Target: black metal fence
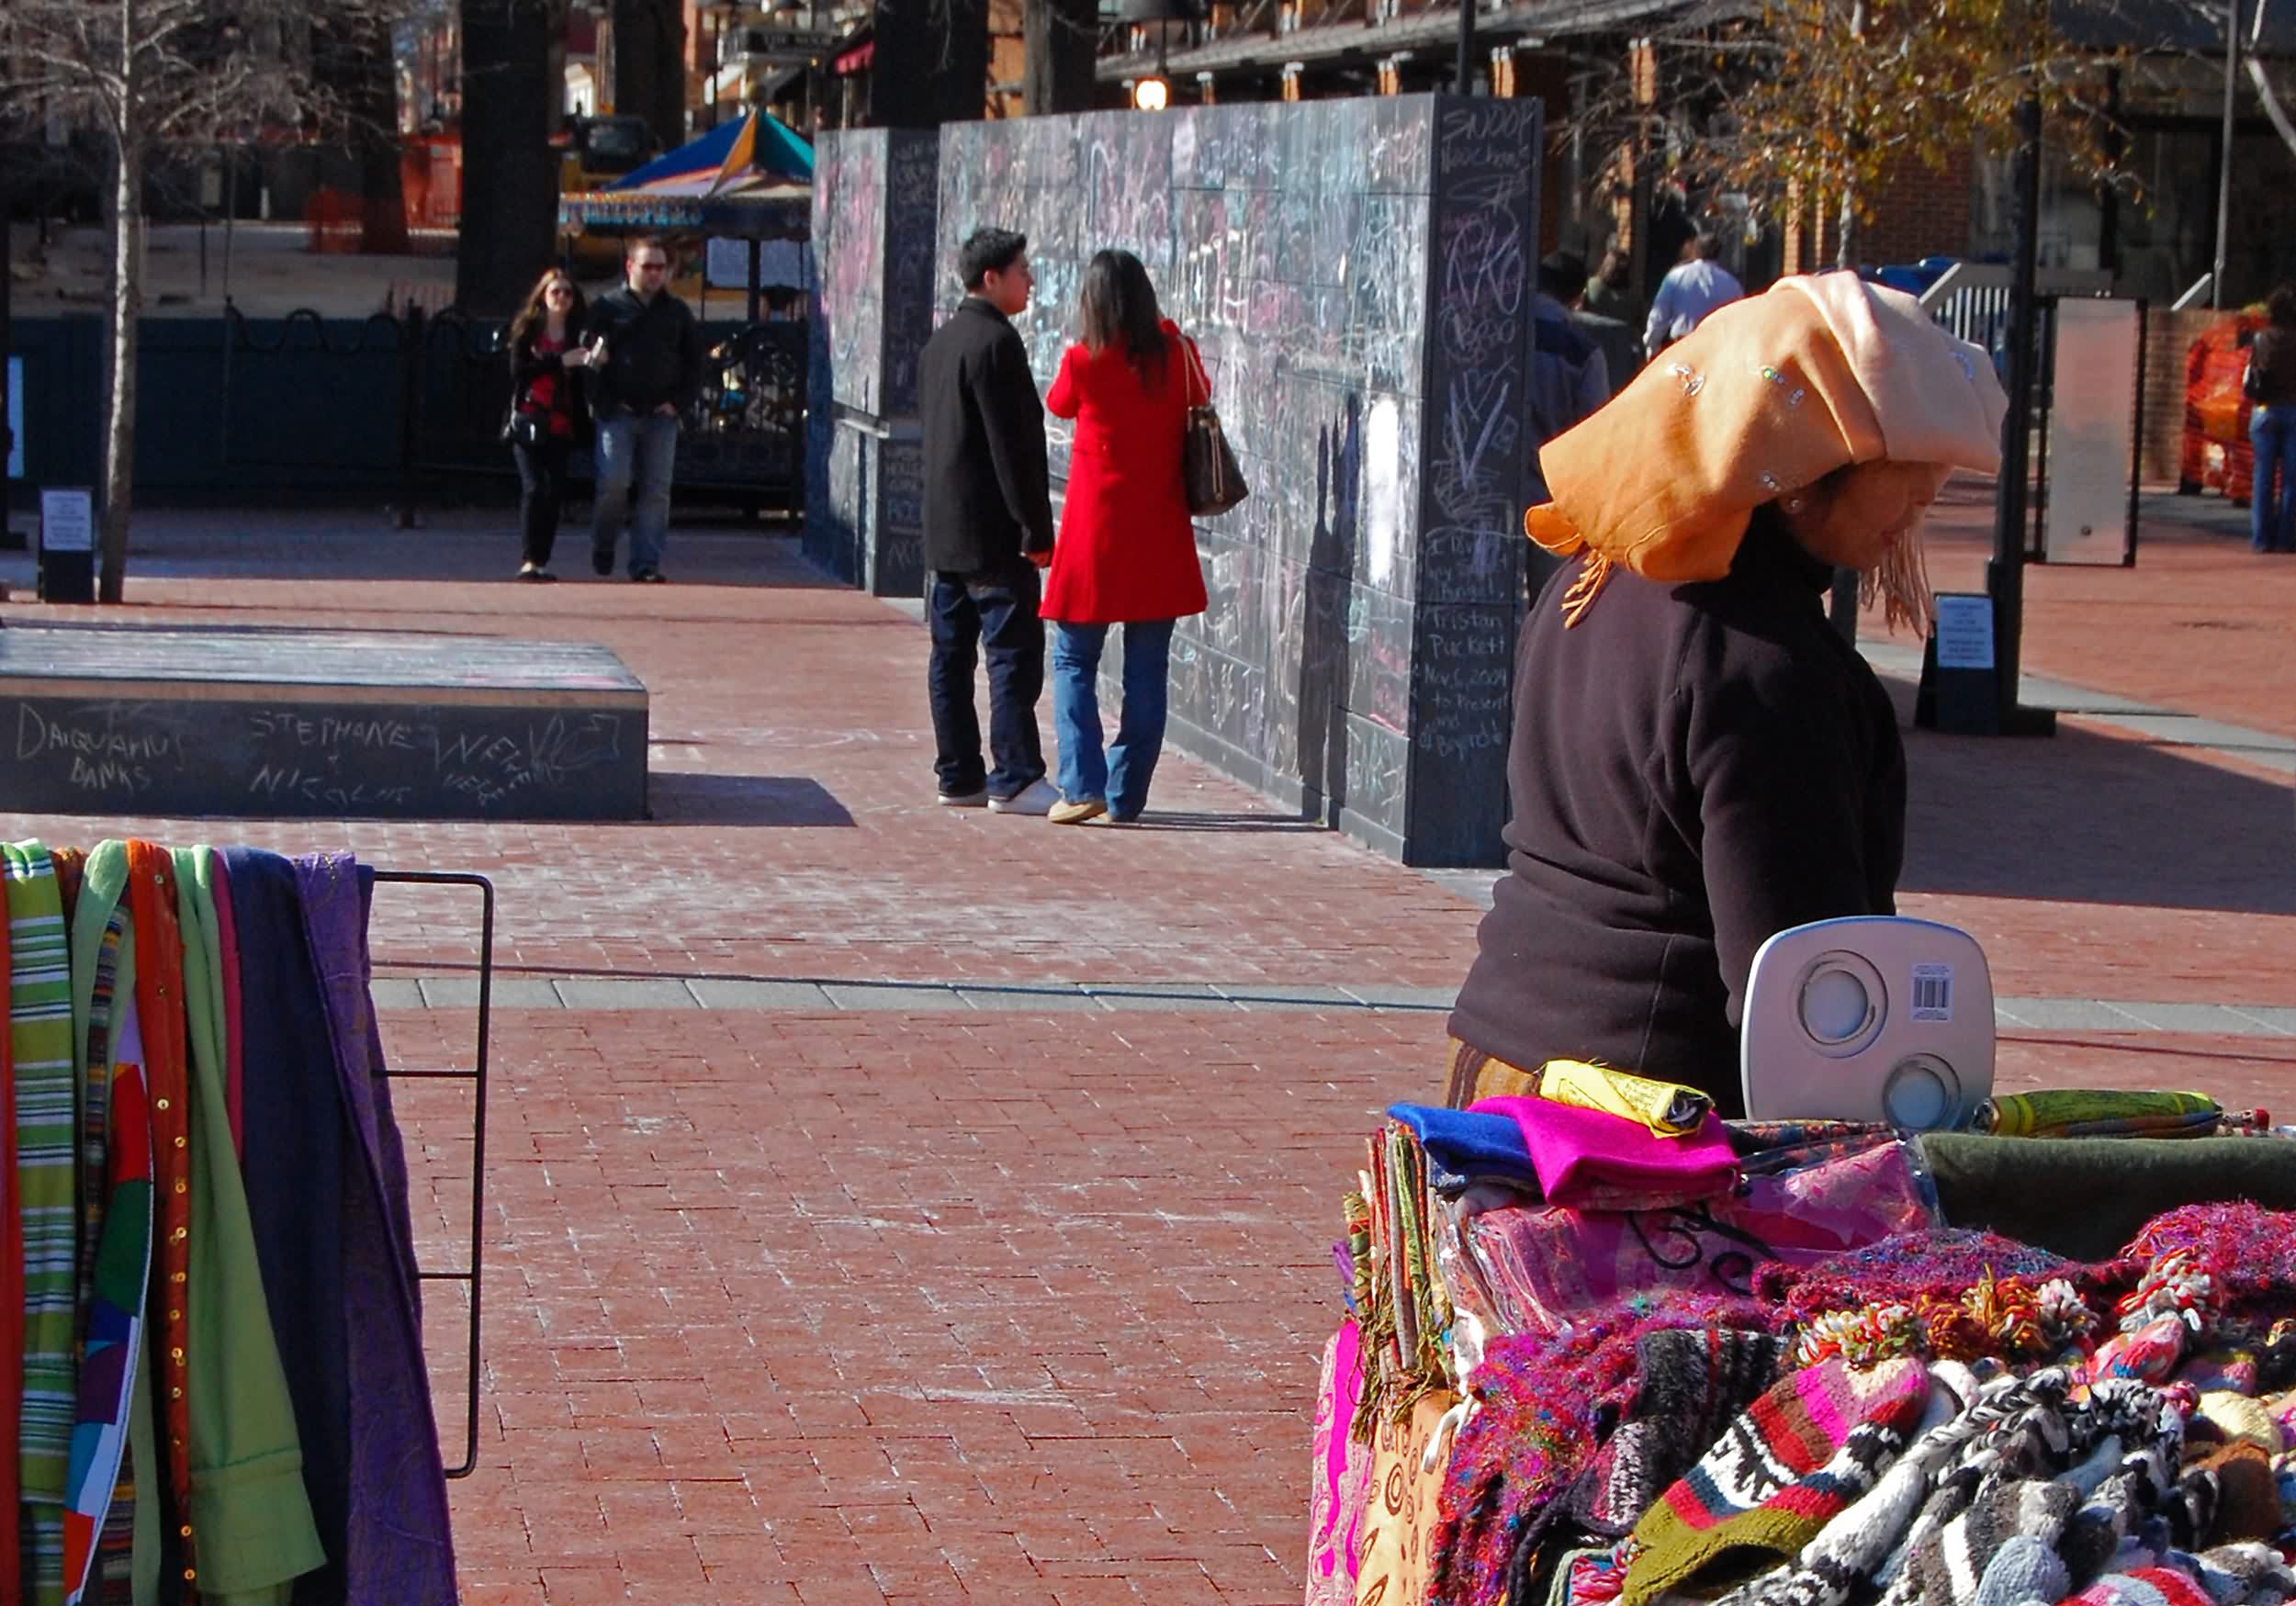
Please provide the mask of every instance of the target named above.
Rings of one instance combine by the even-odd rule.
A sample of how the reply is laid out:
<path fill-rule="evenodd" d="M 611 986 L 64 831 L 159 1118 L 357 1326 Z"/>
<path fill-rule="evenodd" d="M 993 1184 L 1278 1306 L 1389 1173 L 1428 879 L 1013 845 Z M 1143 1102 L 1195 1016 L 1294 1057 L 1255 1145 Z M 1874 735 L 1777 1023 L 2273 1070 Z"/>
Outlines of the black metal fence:
<path fill-rule="evenodd" d="M 401 509 L 513 494 L 515 466 L 500 433 L 511 386 L 500 320 L 468 319 L 455 311 L 329 319 L 310 310 L 258 319 L 231 309 L 221 318 L 146 318 L 141 325 L 135 477 L 143 504 L 384 502 Z M 785 322 L 706 324 L 711 354 L 702 396 L 684 421 L 676 474 L 681 501 L 793 513 L 804 506 L 806 324 Z M 94 486 L 101 481 L 104 321 L 91 313 L 16 320 L 10 344 L 22 364 L 25 477 L 8 488 L 17 500 L 33 486 Z"/>

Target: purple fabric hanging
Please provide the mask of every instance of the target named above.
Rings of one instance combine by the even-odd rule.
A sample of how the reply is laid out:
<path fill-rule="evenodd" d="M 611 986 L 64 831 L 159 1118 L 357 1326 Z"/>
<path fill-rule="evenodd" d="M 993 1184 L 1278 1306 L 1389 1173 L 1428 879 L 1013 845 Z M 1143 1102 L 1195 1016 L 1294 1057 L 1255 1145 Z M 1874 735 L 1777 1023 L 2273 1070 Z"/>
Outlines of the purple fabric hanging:
<path fill-rule="evenodd" d="M 371 877 L 348 853 L 298 857 L 295 863 L 307 940 L 327 1019 L 351 1133 L 343 1207 L 345 1313 L 349 1331 L 353 1488 L 345 1569 L 347 1606 L 455 1606 L 457 1596 L 446 1495 L 422 1342 L 422 1322 L 404 1154 L 391 1108 L 377 1025 L 370 1006 L 366 925 Z"/>
<path fill-rule="evenodd" d="M 276 1341 L 295 1412 L 307 1495 L 328 1564 L 295 1580 L 294 1606 L 337 1606 L 345 1600 L 343 1567 L 353 1484 L 349 1353 L 343 1217 L 347 1165 L 355 1142 L 342 1096 L 327 1016 L 308 955 L 298 873 L 289 859 L 267 849 L 234 847 L 220 849 L 219 868 L 228 879 L 240 966 L 243 1182 Z M 226 897 L 219 877 L 219 907 Z"/>

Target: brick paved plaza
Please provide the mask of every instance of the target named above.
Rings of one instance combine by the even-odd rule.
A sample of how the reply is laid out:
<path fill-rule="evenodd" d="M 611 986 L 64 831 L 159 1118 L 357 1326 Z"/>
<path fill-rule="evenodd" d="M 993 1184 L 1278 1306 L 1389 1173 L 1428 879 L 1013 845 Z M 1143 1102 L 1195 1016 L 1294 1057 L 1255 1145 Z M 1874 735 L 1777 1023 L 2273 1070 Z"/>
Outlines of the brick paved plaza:
<path fill-rule="evenodd" d="M 1142 827 L 1075 829 L 932 806 L 921 631 L 899 609 L 824 583 L 780 536 L 680 531 L 661 589 L 582 579 L 518 588 L 509 515 L 461 513 L 400 533 L 366 516 L 154 514 L 140 519 L 129 607 L 74 614 L 114 621 L 504 633 L 606 643 L 651 689 L 653 821 L 598 826 L 0 817 L 0 830 L 72 843 L 118 834 L 353 849 L 382 866 L 482 870 L 499 888 L 478 1470 L 453 1488 L 467 1600 L 876 1606 L 879 1601 L 1276 1606 L 1301 1596 L 1309 1397 L 1337 1301 L 1338 1196 L 1382 1105 L 1435 1090 L 1446 999 L 1470 959 L 1483 874 L 1428 876 L 1385 862 L 1175 757 Z M 2134 570 L 2031 571 L 2027 695 L 2070 710 L 2054 742 L 1908 736 L 1914 797 L 1903 908 L 1968 927 L 1986 944 L 2004 1005 L 2005 1079 L 2196 1088 L 2278 1111 L 2296 1092 L 2295 559 L 2255 557 L 2215 504 L 2158 503 Z M 388 888 L 373 929 L 387 1045 L 407 1065 L 469 1062 L 476 956 L 467 896 Z M 425 1260 L 456 1266 L 469 1223 L 467 1092 L 443 1084 L 403 1091 Z M 1941 517 L 1931 566 L 1941 589 L 1979 585 L 1987 510 L 1968 495 Z M 437 1284 L 430 1313 L 443 1429 L 460 1428 L 464 1308 Z M 9 620 L 41 619 L 22 555 L 0 553 Z M 1908 643 L 1871 648 L 1909 709 Z"/>

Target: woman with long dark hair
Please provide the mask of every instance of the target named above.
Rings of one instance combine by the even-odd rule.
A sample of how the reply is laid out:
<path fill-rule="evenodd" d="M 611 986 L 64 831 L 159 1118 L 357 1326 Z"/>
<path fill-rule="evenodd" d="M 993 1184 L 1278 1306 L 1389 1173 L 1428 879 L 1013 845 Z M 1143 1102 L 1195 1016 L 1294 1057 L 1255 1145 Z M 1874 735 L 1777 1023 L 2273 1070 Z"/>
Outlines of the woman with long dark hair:
<path fill-rule="evenodd" d="M 1068 481 L 1041 612 L 1054 624 L 1051 658 L 1062 801 L 1048 816 L 1056 824 L 1134 820 L 1143 808 L 1165 729 L 1170 646 L 1176 619 L 1203 612 L 1206 593 L 1184 486 L 1183 444 L 1188 408 L 1210 400 L 1208 382 L 1196 346 L 1162 315 L 1144 265 L 1129 252 L 1103 250 L 1092 257 L 1078 301 L 1081 340 L 1068 349 L 1045 403 L 1052 415 L 1075 421 Z M 1105 751 L 1097 690 L 1098 666 L 1109 624 L 1123 626 L 1122 705 L 1116 742 Z"/>
<path fill-rule="evenodd" d="M 569 276 L 555 268 L 543 274 L 508 331 L 514 392 L 508 431 L 520 477 L 523 545 L 519 578 L 534 583 L 555 580 L 548 568 L 565 496 L 569 454 L 588 423 L 581 386 L 591 354 L 580 342 L 587 309 L 584 296 Z"/>

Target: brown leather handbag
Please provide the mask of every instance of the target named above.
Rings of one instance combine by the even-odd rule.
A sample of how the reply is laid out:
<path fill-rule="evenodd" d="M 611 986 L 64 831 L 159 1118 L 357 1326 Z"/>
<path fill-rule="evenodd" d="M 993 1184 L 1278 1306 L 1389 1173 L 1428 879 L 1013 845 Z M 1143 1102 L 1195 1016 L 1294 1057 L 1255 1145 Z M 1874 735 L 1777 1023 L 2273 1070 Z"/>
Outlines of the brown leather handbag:
<path fill-rule="evenodd" d="M 1187 499 L 1192 515 L 1210 516 L 1223 513 L 1245 500 L 1250 492 L 1214 406 L 1210 403 L 1210 387 L 1194 344 L 1183 338 L 1182 344 L 1199 390 L 1208 399 L 1204 404 L 1189 406 L 1184 437 L 1184 476 Z"/>

